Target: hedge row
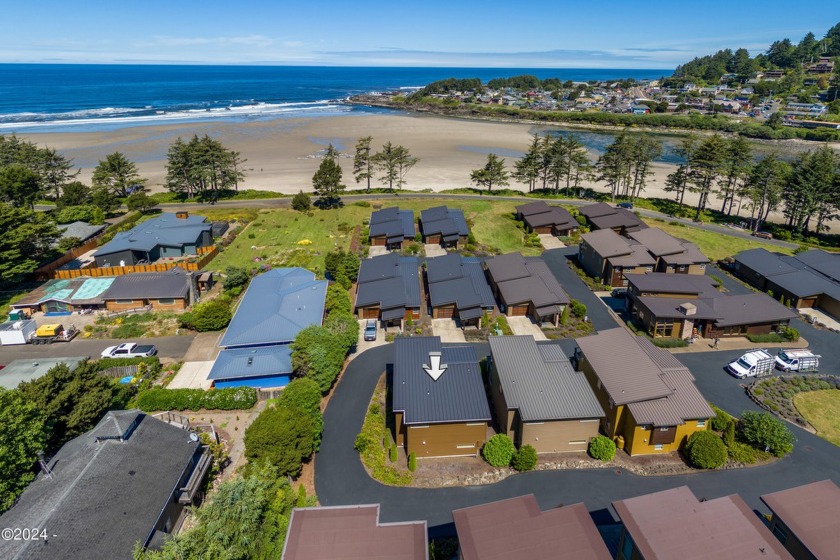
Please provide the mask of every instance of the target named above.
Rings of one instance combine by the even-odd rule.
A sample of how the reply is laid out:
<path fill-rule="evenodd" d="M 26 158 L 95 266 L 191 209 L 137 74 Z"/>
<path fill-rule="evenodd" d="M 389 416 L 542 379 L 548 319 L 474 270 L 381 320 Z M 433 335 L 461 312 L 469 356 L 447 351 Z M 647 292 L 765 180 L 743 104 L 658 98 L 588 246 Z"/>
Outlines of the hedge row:
<path fill-rule="evenodd" d="M 136 406 L 146 412 L 170 410 L 189 410 L 193 411 L 202 409 L 213 410 L 244 410 L 252 408 L 257 402 L 256 390 L 249 387 L 239 387 L 207 391 L 200 389 L 174 389 L 154 388 L 140 393 L 136 399 Z"/>

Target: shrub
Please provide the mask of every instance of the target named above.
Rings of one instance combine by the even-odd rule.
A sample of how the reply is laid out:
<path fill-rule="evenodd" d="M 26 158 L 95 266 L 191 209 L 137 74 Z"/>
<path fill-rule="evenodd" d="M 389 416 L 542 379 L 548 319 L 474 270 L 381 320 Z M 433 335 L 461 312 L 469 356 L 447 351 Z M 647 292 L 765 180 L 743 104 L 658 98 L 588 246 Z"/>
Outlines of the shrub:
<path fill-rule="evenodd" d="M 726 446 L 722 440 L 715 433 L 708 431 L 700 431 L 692 434 L 687 443 L 685 449 L 685 453 L 690 463 L 697 468 L 708 469 L 713 469 L 721 466 L 726 462 L 728 455 Z"/>
<path fill-rule="evenodd" d="M 614 458 L 616 451 L 616 443 L 606 436 L 597 436 L 590 441 L 588 452 L 594 458 L 601 461 L 610 461 Z"/>
<path fill-rule="evenodd" d="M 396 462 L 398 457 L 396 444 L 392 443 L 389 449 L 389 459 L 391 463 L 392 463 Z"/>
<path fill-rule="evenodd" d="M 214 299 L 195 305 L 192 312 L 181 316 L 181 322 L 186 326 L 200 332 L 213 331 L 221 330 L 226 327 L 232 318 L 232 314 L 228 303 L 219 299 Z"/>
<path fill-rule="evenodd" d="M 726 428 L 723 433 L 723 442 L 728 448 L 732 448 L 735 442 L 735 423 L 736 422 L 732 421 L 727 424 Z"/>
<path fill-rule="evenodd" d="M 684 340 L 677 338 L 653 338 L 652 341 L 655 346 L 662 348 L 676 348 L 687 347 L 689 343 Z"/>
<path fill-rule="evenodd" d="M 354 449 L 360 453 L 363 453 L 372 443 L 369 436 L 363 433 L 359 433 L 356 438 L 354 444 Z"/>
<path fill-rule="evenodd" d="M 331 284 L 327 290 L 325 304 L 325 311 L 328 316 L 335 311 L 338 311 L 348 313 L 352 313 L 352 303 L 348 292 L 341 286 L 337 284 Z"/>
<path fill-rule="evenodd" d="M 571 313 L 578 318 L 584 318 L 587 312 L 587 308 L 585 304 L 573 299 L 570 304 L 571 309 Z"/>
<path fill-rule="evenodd" d="M 305 194 L 302 190 L 293 196 L 291 204 L 292 208 L 297 211 L 302 212 L 308 212 L 311 208 L 311 197 L 306 193 Z"/>
<path fill-rule="evenodd" d="M 784 327 L 781 332 L 784 339 L 789 342 L 795 342 L 799 340 L 800 336 L 799 332 L 795 328 L 791 327 Z"/>
<path fill-rule="evenodd" d="M 487 441 L 482 449 L 482 456 L 489 464 L 495 467 L 505 467 L 509 465 L 516 451 L 515 447 L 510 437 L 505 434 L 496 434 Z"/>
<path fill-rule="evenodd" d="M 237 288 L 242 288 L 247 285 L 251 277 L 250 272 L 244 268 L 229 266 L 224 270 L 225 277 L 223 281 L 223 288 L 226 290 L 233 290 Z"/>
<path fill-rule="evenodd" d="M 734 422 L 734 418 L 726 412 L 720 409 L 714 405 L 710 404 L 711 408 L 715 412 L 715 416 L 711 420 L 711 425 L 712 429 L 719 432 L 723 432 L 730 423 Z"/>
<path fill-rule="evenodd" d="M 766 412 L 745 411 L 742 416 L 739 426 L 743 440 L 760 449 L 765 449 L 777 457 L 782 457 L 792 452 L 795 439 L 793 434 L 783 421 Z"/>
<path fill-rule="evenodd" d="M 521 472 L 529 471 L 534 469 L 537 463 L 538 458 L 535 448 L 527 444 L 524 445 L 515 453 L 511 462 L 511 466 L 518 471 Z"/>
<path fill-rule="evenodd" d="M 256 235 L 253 233 L 248 233 L 248 239 L 255 239 Z"/>
<path fill-rule="evenodd" d="M 319 385 L 314 380 L 307 378 L 298 378 L 291 381 L 283 390 L 277 400 L 277 406 L 304 411 L 309 415 L 313 422 L 313 441 L 315 450 L 319 449 L 323 427 L 323 420 L 320 408 L 321 400 L 321 391 Z"/>
<path fill-rule="evenodd" d="M 154 388 L 139 393 L 136 398 L 136 407 L 146 412 L 173 410 L 198 410 L 202 409 L 213 410 L 245 410 L 253 407 L 257 400 L 256 391 L 249 387 L 238 387 L 207 391 L 200 389 L 176 389 Z"/>
<path fill-rule="evenodd" d="M 301 462 L 311 454 L 314 448 L 312 420 L 309 415 L 298 409 L 277 407 L 264 410 L 247 429 L 244 436 L 245 456 L 253 463 L 264 461 L 278 469 L 278 474 L 295 476 L 300 472 Z"/>
<path fill-rule="evenodd" d="M 760 458 L 761 452 L 749 445 L 735 440 L 732 445 L 728 447 L 729 458 L 733 461 L 745 464 L 753 464 Z"/>
<path fill-rule="evenodd" d="M 409 454 L 408 461 L 408 468 L 410 472 L 415 472 L 417 467 L 417 462 L 416 455 L 413 451 Z"/>
<path fill-rule="evenodd" d="M 145 334 L 146 330 L 143 326 L 133 323 L 125 323 L 127 324 L 122 324 L 110 331 L 111 338 L 120 339 L 141 338 Z"/>
<path fill-rule="evenodd" d="M 55 217 L 56 223 L 63 224 L 79 221 L 90 222 L 94 219 L 94 215 L 97 207 L 93 205 L 80 205 L 78 206 L 67 206 L 58 211 Z"/>
<path fill-rule="evenodd" d="M 568 322 L 569 317 L 570 313 L 570 306 L 568 305 L 564 307 L 564 308 L 560 318 L 560 324 L 565 326 Z"/>
<path fill-rule="evenodd" d="M 361 260 L 354 252 L 347 252 L 340 249 L 339 250 L 330 252 L 325 256 L 325 272 L 333 279 L 338 281 L 340 277 L 345 277 L 351 282 L 357 280 Z M 349 283 L 344 287 L 349 290 Z"/>

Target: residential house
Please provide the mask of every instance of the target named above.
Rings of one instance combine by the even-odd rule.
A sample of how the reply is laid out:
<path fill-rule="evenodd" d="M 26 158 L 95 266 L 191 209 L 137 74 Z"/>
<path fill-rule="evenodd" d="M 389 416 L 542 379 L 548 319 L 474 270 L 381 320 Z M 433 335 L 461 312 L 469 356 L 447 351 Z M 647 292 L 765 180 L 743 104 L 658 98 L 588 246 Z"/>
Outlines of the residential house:
<path fill-rule="evenodd" d="M 559 345 L 555 343 L 537 344 L 531 335 L 521 336 L 492 336 L 488 339 L 490 346 L 490 392 L 500 430 L 510 436 L 516 446 L 531 445 L 538 453 L 585 452 L 591 439 L 598 435 L 599 422 L 604 416 L 604 411 L 583 374 L 575 371 Z"/>
<path fill-rule="evenodd" d="M 36 361 L 29 359 L 16 359 L 7 363 L 4 368 L 0 369 L 0 388 L 10 389 L 16 389 L 21 382 L 30 382 L 38 379 L 45 375 L 52 369 L 57 366 L 62 364 L 66 365 L 71 372 L 75 370 L 81 362 L 90 358 L 86 356 L 52 358 L 39 356 Z"/>
<path fill-rule="evenodd" d="M 612 557 L 584 504 L 579 503 L 541 511 L 534 494 L 526 495 L 475 506 L 454 510 L 453 515 L 459 543 L 459 560 L 505 560 L 517 558 L 530 558 L 544 560 L 610 560 Z"/>
<path fill-rule="evenodd" d="M 686 485 L 671 489 L 613 502 L 613 506 L 623 525 L 618 548 L 617 560 L 668 560 L 673 559 L 698 560 L 707 558 L 749 560 L 792 560 L 791 556 L 772 535 L 763 522 L 737 494 L 711 499 L 698 499 Z"/>
<path fill-rule="evenodd" d="M 272 269 L 252 279 L 230 323 L 218 344 L 222 349 L 215 361 L 208 377 L 216 388 L 243 386 L 262 388 L 282 387 L 288 384 L 292 372 L 291 357 L 291 344 L 301 330 L 313 325 L 320 326 L 323 320 L 328 281 L 315 279 L 315 274 L 300 267 Z"/>
<path fill-rule="evenodd" d="M 673 275 L 662 273 L 628 274 L 628 307 L 631 315 L 650 336 L 682 338 L 696 337 L 713 338 L 743 336 L 750 334 L 766 334 L 781 331 L 797 314 L 764 293 L 752 293 L 740 295 L 726 294 L 715 289 L 716 284 L 707 276 Z"/>
<path fill-rule="evenodd" d="M 647 338 L 634 335 L 622 327 L 603 331 L 598 334 L 576 339 L 575 359 L 577 368 L 585 374 L 606 415 L 600 428 L 609 437 L 615 439 L 632 456 L 677 451 L 694 432 L 706 430 L 708 420 L 714 413 L 695 385 L 694 378 L 688 369 L 670 353 L 653 345 Z"/>
<path fill-rule="evenodd" d="M 419 227 L 424 244 L 438 244 L 442 247 L 448 247 L 457 248 L 466 244 L 469 234 L 469 229 L 462 210 L 450 208 L 443 206 L 438 206 L 421 211 Z"/>
<path fill-rule="evenodd" d="M 840 546 L 838 539 L 840 532 L 840 489 L 832 480 L 824 480 L 761 496 L 761 500 L 771 509 L 770 529 L 795 560 L 829 560 L 837 557 Z"/>
<path fill-rule="evenodd" d="M 90 278 L 84 277 L 70 279 L 56 280 L 50 280 L 11 304 L 11 308 L 23 310 L 30 314 L 42 312 L 49 316 L 58 316 L 69 315 L 76 311 L 91 309 L 102 309 L 105 304 L 103 295 L 115 281 L 115 277 Z"/>
<path fill-rule="evenodd" d="M 648 105 L 641 104 L 643 105 L 631 105 L 630 112 L 635 115 L 643 115 L 652 113 Z"/>
<path fill-rule="evenodd" d="M 413 453 L 419 458 L 449 456 L 475 456 L 485 442 L 491 417 L 477 356 L 472 346 L 443 347 L 439 337 L 397 337 L 394 342 L 394 357 L 392 382 L 393 408 L 397 446 L 402 447 L 407 455 Z M 435 359 L 440 363 L 439 367 L 445 370 L 436 380 L 426 371 L 435 369 Z"/>
<path fill-rule="evenodd" d="M 493 315 L 496 307 L 495 299 L 488 283 L 480 260 L 476 258 L 466 258 L 454 252 L 446 255 L 427 259 L 425 276 L 432 318 L 453 318 L 458 320 L 462 326 L 471 325 L 480 325 L 483 314 Z"/>
<path fill-rule="evenodd" d="M 611 229 L 617 233 L 624 234 L 646 228 L 648 227 L 638 216 L 628 209 L 622 208 L 617 208 L 604 203 L 597 203 L 579 208 L 579 213 L 585 217 L 593 230 L 606 229 Z"/>
<path fill-rule="evenodd" d="M 360 319 L 380 319 L 386 327 L 396 326 L 402 329 L 404 320 L 420 319 L 421 293 L 419 275 L 419 260 L 415 257 L 401 257 L 395 253 L 389 254 L 363 260 L 359 269 L 354 310 Z"/>
<path fill-rule="evenodd" d="M 92 430 L 67 442 L 53 457 L 43 464 L 48 465 L 27 488 L 14 506 L 0 517 L 2 527 L 22 527 L 48 531 L 47 538 L 15 540 L 0 539 L 0 557 L 24 559 L 44 558 L 74 560 L 80 558 L 131 558 L 136 546 L 158 548 L 166 536 L 178 532 L 187 507 L 197 504 L 202 496 L 202 482 L 213 460 L 196 435 L 137 410 L 109 411 Z"/>
<path fill-rule="evenodd" d="M 834 70 L 835 63 L 831 57 L 820 57 L 817 63 L 809 65 L 806 71 L 809 74 L 832 74 Z"/>
<path fill-rule="evenodd" d="M 528 316 L 538 323 L 550 323 L 557 327 L 560 316 L 570 299 L 544 261 L 540 257 L 525 258 L 519 253 L 509 253 L 486 260 L 485 265 L 491 289 L 499 302 L 499 310 L 509 316 Z"/>
<path fill-rule="evenodd" d="M 610 286 L 619 287 L 627 285 L 626 274 L 652 272 L 657 264 L 657 259 L 650 254 L 646 247 L 616 233 L 610 229 L 591 231 L 581 236 L 578 252 L 578 260 L 581 266 L 589 275 L 600 279 L 605 284 Z"/>
<path fill-rule="evenodd" d="M 711 262 L 709 258 L 702 254 L 695 244 L 676 238 L 657 228 L 647 228 L 642 230 L 626 233 L 629 238 L 639 244 L 644 246 L 657 261 L 654 270 L 657 272 L 704 275 L 706 266 Z"/>
<path fill-rule="evenodd" d="M 397 207 L 390 207 L 372 212 L 369 223 L 369 234 L 370 244 L 374 246 L 384 246 L 389 249 L 399 249 L 405 246 L 408 242 L 413 240 L 415 235 L 414 215 L 412 210 L 401 210 Z"/>
<path fill-rule="evenodd" d="M 380 522 L 380 505 L 365 505 L 295 508 L 289 520 L 281 560 L 353 560 L 377 558 L 399 560 L 429 560 L 429 548 L 426 521 L 418 521 L 387 523 Z"/>
<path fill-rule="evenodd" d="M 543 234 L 551 234 L 557 236 L 568 236 L 574 234 L 580 225 L 565 208 L 558 206 L 550 206 L 542 201 L 516 206 L 517 220 L 523 221 L 528 231 L 532 233 Z"/>
<path fill-rule="evenodd" d="M 212 245 L 211 224 L 202 216 L 190 215 L 185 211 L 175 213 L 163 213 L 148 220 L 141 222 L 127 232 L 117 232 L 110 241 L 98 249 L 94 255 L 96 267 L 128 266 L 143 263 L 152 263 L 162 258 L 179 257 L 198 254 L 199 249 Z"/>
<path fill-rule="evenodd" d="M 74 238 L 79 240 L 81 244 L 90 239 L 96 236 L 106 228 L 108 224 L 94 225 L 81 221 L 78 221 L 67 224 L 59 224 L 57 227 L 61 233 L 60 239 Z"/>
<path fill-rule="evenodd" d="M 799 309 L 818 308 L 835 317 L 840 317 L 840 254 L 835 254 L 820 250 L 810 250 L 793 256 L 779 255 L 763 249 L 752 249 L 738 253 L 733 258 L 732 271 L 738 276 L 758 289 L 772 294 L 774 298 L 783 299 L 792 308 Z"/>
<path fill-rule="evenodd" d="M 136 273 L 115 277 L 109 287 L 101 296 L 106 309 L 110 311 L 120 311 L 148 307 L 155 310 L 166 311 L 180 311 L 185 309 L 191 304 L 191 289 L 190 285 L 194 280 L 192 273 L 188 273 L 178 266 L 164 272 Z"/>

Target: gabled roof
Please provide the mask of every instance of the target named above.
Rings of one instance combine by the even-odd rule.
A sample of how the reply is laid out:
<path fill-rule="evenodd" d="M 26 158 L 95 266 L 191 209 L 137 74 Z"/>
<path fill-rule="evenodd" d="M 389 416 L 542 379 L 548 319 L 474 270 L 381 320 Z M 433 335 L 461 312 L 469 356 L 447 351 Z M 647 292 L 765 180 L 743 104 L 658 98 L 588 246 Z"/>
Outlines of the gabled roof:
<path fill-rule="evenodd" d="M 525 259 L 521 253 L 510 253 L 502 255 L 496 256 L 485 261 L 486 268 L 496 283 L 527 277 L 529 273 L 525 266 Z"/>
<path fill-rule="evenodd" d="M 712 297 L 722 294 L 715 289 L 718 285 L 711 277 L 703 275 L 662 273 L 653 272 L 645 274 L 628 273 L 624 275 L 630 287 L 635 287 L 641 292 L 664 293 L 686 293 L 693 294 L 699 297 Z"/>
<path fill-rule="evenodd" d="M 450 237 L 461 236 L 465 237 L 469 235 L 469 231 L 462 209 L 452 209 L 445 206 L 439 206 L 421 211 L 421 228 L 425 236 L 439 234 L 445 237 Z"/>
<path fill-rule="evenodd" d="M 138 541 L 145 544 L 163 510 L 178 487 L 200 445 L 188 437 L 188 432 L 151 417 L 137 410 L 108 412 L 92 430 L 66 443 L 51 460 L 52 479 L 39 475 L 22 494 L 17 504 L 0 517 L 1 526 L 47 528 L 50 534 L 49 540 L 14 541 L 0 540 L 0 558 L 45 558 L 64 559 L 87 558 L 129 558 Z"/>
<path fill-rule="evenodd" d="M 355 308 L 379 304 L 382 310 L 411 307 L 415 308 L 420 306 L 421 300 L 419 274 L 419 260 L 415 257 L 401 257 L 395 253 L 390 253 L 385 255 L 364 259 L 361 263 L 358 278 Z"/>
<path fill-rule="evenodd" d="M 616 233 L 610 229 L 599 229 L 582 235 L 581 239 L 587 243 L 595 252 L 603 258 L 611 258 L 620 256 L 631 255 L 634 251 L 629 241 L 624 237 Z"/>
<path fill-rule="evenodd" d="M 521 214 L 526 224 L 533 228 L 541 227 L 549 225 L 562 229 L 569 228 L 578 228 L 578 223 L 566 209 L 558 206 L 550 206 L 543 201 L 539 201 L 532 203 L 521 205 L 516 207 L 517 213 Z"/>
<path fill-rule="evenodd" d="M 647 250 L 643 245 L 631 244 L 631 254 L 612 257 L 607 259 L 612 266 L 629 267 L 652 267 L 656 264 L 656 260 Z"/>
<path fill-rule="evenodd" d="M 172 213 L 163 213 L 155 217 L 140 223 L 129 231 L 117 233 L 111 241 L 100 247 L 94 255 L 99 256 L 130 250 L 150 251 L 159 246 L 171 246 L 178 247 L 196 242 L 203 232 L 211 230 L 212 224 L 205 221 L 204 216 L 190 215 L 185 218 L 178 218 Z"/>
<path fill-rule="evenodd" d="M 681 253 L 685 251 L 683 244 L 676 238 L 670 235 L 658 228 L 649 228 L 642 230 L 628 233 L 628 237 L 645 246 L 652 255 L 659 257 Z"/>
<path fill-rule="evenodd" d="M 459 311 L 475 307 L 487 308 L 495 306 L 495 300 L 484 273 L 480 260 L 473 258 L 464 258 L 456 253 L 449 253 L 444 256 L 427 259 L 427 278 L 432 308 L 454 303 Z"/>
<path fill-rule="evenodd" d="M 189 280 L 185 271 L 178 266 L 164 272 L 134 273 L 116 277 L 105 293 L 100 297 L 104 300 L 129 299 L 187 298 L 189 294 Z"/>
<path fill-rule="evenodd" d="M 492 278 L 507 305 L 513 305 L 532 302 L 537 309 L 544 308 L 546 314 L 559 312 L 559 306 L 568 304 L 570 300 L 567 294 L 543 260 L 538 257 L 524 258 L 520 253 L 512 253 L 488 259 L 485 263 Z"/>
<path fill-rule="evenodd" d="M 763 523 L 737 494 L 700 502 L 686 485 L 676 488 L 613 502 L 613 506 L 642 556 L 647 560 L 664 560 L 677 558 L 681 560 L 704 560 L 710 558 L 720 558 L 744 560 L 793 560 L 791 556 Z"/>
<path fill-rule="evenodd" d="M 609 215 L 616 213 L 616 208 L 602 202 L 580 207 L 579 212 L 587 218 L 591 218 Z"/>
<path fill-rule="evenodd" d="M 74 237 L 83 241 L 87 240 L 103 230 L 107 227 L 105 224 L 99 225 L 94 225 L 79 221 L 68 224 L 62 224 L 56 225 L 61 232 L 61 238 L 72 238 Z"/>
<path fill-rule="evenodd" d="M 840 489 L 832 480 L 825 480 L 761 496 L 761 499 L 816 559 L 828 559 L 836 555 L 838 550 L 838 536 L 840 532 Z"/>
<path fill-rule="evenodd" d="M 58 301 L 74 305 L 81 305 L 85 304 L 96 305 L 103 303 L 103 295 L 115 281 L 115 277 L 108 277 L 94 278 L 82 277 L 69 279 L 55 279 L 47 282 L 13 303 L 10 307 L 17 308 L 26 307 L 50 301 Z"/>
<path fill-rule="evenodd" d="M 428 560 L 429 548 L 425 521 L 380 523 L 380 505 L 367 505 L 337 506 L 328 507 L 296 508 L 292 512 L 284 545 L 281 560 L 360 560 L 373 559 L 406 560 Z"/>
<path fill-rule="evenodd" d="M 395 241 L 414 237 L 414 218 L 413 211 L 409 210 L 401 210 L 397 207 L 390 207 L 372 212 L 369 224 L 370 237 L 377 237 L 384 236 L 391 241 Z"/>
<path fill-rule="evenodd" d="M 268 376 L 272 375 L 289 374 L 293 371 L 291 358 L 292 350 L 289 344 L 249 348 L 235 348 L 222 350 L 218 355 L 207 378 L 211 380 L 234 379 Z"/>
<path fill-rule="evenodd" d="M 538 346 L 531 335 L 519 336 L 492 336 L 488 339 L 492 356 L 502 387 L 505 401 L 510 409 L 518 409 L 522 420 L 526 422 L 553 420 L 601 418 L 604 412 L 583 374 L 575 372 L 559 345 L 553 343 Z"/>
<path fill-rule="evenodd" d="M 585 216 L 595 228 L 599 229 L 614 228 L 618 227 L 623 228 L 628 231 L 635 231 L 649 227 L 642 220 L 631 211 L 623 208 L 614 208 L 604 203 L 599 203 L 587 206 L 580 208 L 580 213 Z"/>
<path fill-rule="evenodd" d="M 704 264 L 710 262 L 710 259 L 703 254 L 695 244 L 684 241 L 680 241 L 685 251 L 669 255 L 663 255 L 661 258 L 666 264 L 679 265 Z"/>
<path fill-rule="evenodd" d="M 515 558 L 531 558 L 545 560 L 609 560 L 611 556 L 584 504 L 580 503 L 541 511 L 534 495 L 530 494 L 486 504 L 454 510 L 453 514 L 463 560 L 507 560 Z"/>
<path fill-rule="evenodd" d="M 734 256 L 734 260 L 746 266 L 765 277 L 796 271 L 799 269 L 782 261 L 776 254 L 761 248 L 756 248 L 739 252 Z"/>
<path fill-rule="evenodd" d="M 312 325 L 321 325 L 323 318 L 326 293 L 328 281 L 315 280 L 315 274 L 305 269 L 296 267 L 272 269 L 252 279 L 224 335 L 219 343 L 220 347 L 235 347 L 290 343 L 301 330 Z"/>
<path fill-rule="evenodd" d="M 394 342 L 393 397 L 393 410 L 404 412 L 404 424 L 417 424 L 480 421 L 489 421 L 491 417 L 477 356 L 472 346 L 442 347 L 440 337 L 397 337 Z M 441 364 L 447 366 L 446 371 L 435 381 L 424 370 L 423 365 L 430 365 L 429 352 L 442 352 Z"/>

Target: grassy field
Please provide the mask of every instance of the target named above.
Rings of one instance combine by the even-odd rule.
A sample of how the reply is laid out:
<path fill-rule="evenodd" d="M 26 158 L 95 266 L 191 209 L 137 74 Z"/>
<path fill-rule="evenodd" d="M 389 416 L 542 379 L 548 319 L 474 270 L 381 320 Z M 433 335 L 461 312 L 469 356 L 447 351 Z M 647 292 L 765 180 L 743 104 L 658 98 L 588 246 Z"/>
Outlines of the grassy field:
<path fill-rule="evenodd" d="M 247 216 L 252 221 L 220 255 L 210 263 L 209 268 L 222 271 L 228 266 L 255 267 L 263 262 L 276 266 L 300 266 L 323 272 L 324 255 L 335 248 L 348 249 L 351 240 L 353 228 L 369 218 L 371 211 L 384 206 L 397 205 L 401 208 L 414 210 L 417 218 L 420 210 L 442 204 L 463 209 L 466 217 L 474 223 L 473 233 L 478 243 L 497 249 L 501 253 L 520 251 L 528 256 L 541 254 L 540 248 L 523 248 L 523 235 L 509 216 L 514 210 L 515 203 L 482 200 L 448 201 L 426 200 L 389 200 L 371 201 L 369 206 L 351 203 L 341 209 L 313 210 L 311 216 L 288 209 L 271 209 Z M 202 213 L 209 218 L 220 218 L 211 211 Z M 234 213 L 238 211 L 217 209 L 221 212 Z"/>
<path fill-rule="evenodd" d="M 792 254 L 791 250 L 764 242 L 758 239 L 744 239 L 720 233 L 708 231 L 684 225 L 675 225 L 658 219 L 644 218 L 645 222 L 652 227 L 656 227 L 676 237 L 695 243 L 701 251 L 713 261 L 719 260 L 745 250 L 755 248 L 764 248 L 770 251 L 786 254 Z"/>
<path fill-rule="evenodd" d="M 793 402 L 799 412 L 817 431 L 818 435 L 836 445 L 840 446 L 840 390 L 830 389 L 804 392 L 794 395 Z"/>

